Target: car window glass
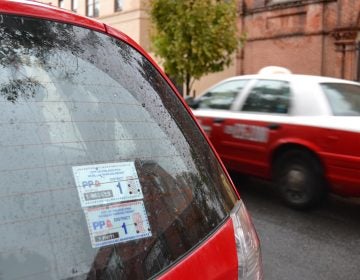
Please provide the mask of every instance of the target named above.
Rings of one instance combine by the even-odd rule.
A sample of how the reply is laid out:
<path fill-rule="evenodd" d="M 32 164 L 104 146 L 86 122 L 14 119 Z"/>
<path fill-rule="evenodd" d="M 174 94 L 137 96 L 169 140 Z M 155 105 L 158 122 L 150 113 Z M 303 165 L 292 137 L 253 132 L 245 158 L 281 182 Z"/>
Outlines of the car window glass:
<path fill-rule="evenodd" d="M 259 80 L 254 86 L 251 90 L 242 108 L 242 111 L 254 112 L 258 112 L 275 113 L 284 114 L 288 113 L 289 109 L 290 97 L 290 92 L 289 83 L 284 81 L 268 80 Z"/>
<path fill-rule="evenodd" d="M 166 269 L 200 243 L 226 219 L 234 204 L 236 197 L 215 156 L 180 100 L 160 74 L 145 57 L 125 43 L 98 32 L 66 24 L 0 14 L 0 105 L 0 160 L 0 279 L 77 279 L 147 279 Z"/>
<path fill-rule="evenodd" d="M 247 82 L 247 80 L 237 80 L 233 81 L 226 82 L 215 87 L 208 92 L 201 96 L 198 100 L 199 104 L 199 108 L 223 109 L 225 110 L 230 109 L 231 106 L 238 93 L 243 89 Z"/>
<path fill-rule="evenodd" d="M 358 85 L 347 84 L 337 83 L 320 83 L 321 86 L 329 102 L 331 108 L 334 115 L 341 116 L 356 116 L 360 115 L 360 86 Z"/>

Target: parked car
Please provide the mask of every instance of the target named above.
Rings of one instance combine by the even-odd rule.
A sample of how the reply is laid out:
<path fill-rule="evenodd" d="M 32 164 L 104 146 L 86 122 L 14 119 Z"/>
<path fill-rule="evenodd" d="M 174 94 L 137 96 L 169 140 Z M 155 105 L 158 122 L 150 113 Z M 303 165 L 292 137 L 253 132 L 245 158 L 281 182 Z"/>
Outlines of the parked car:
<path fill-rule="evenodd" d="M 165 279 L 262 279 L 260 244 L 250 217 L 218 157 L 173 86 L 161 70 L 139 46 L 122 33 L 103 23 L 33 1 L 0 1 L 0 129 L 0 169 L 1 175 L 0 196 L 0 279 L 140 279 L 150 278 Z"/>
<path fill-rule="evenodd" d="M 281 69 L 275 67 L 276 74 L 270 72 L 271 68 L 263 69 L 260 74 L 234 77 L 220 82 L 195 99 L 187 99 L 196 117 L 228 169 L 276 182 L 281 195 L 287 204 L 295 208 L 306 208 L 314 206 L 322 200 L 328 191 L 345 196 L 360 196 L 360 83 L 333 78 L 291 74 L 291 72 L 281 73 Z"/>

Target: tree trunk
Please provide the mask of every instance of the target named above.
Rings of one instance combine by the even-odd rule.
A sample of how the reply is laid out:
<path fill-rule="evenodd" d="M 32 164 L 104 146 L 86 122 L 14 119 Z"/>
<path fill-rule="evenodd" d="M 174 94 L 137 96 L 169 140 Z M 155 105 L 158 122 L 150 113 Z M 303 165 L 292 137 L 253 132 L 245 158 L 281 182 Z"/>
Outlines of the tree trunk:
<path fill-rule="evenodd" d="M 186 73 L 185 86 L 185 96 L 189 96 L 191 92 L 191 88 L 190 84 L 191 80 L 191 77 L 189 73 Z"/>

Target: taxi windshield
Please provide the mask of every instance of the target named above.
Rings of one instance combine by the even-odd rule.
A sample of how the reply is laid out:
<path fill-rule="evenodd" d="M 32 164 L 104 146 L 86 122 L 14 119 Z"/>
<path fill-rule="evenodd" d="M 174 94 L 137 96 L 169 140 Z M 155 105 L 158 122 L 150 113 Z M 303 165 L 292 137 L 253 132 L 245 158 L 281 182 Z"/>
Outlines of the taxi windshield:
<path fill-rule="evenodd" d="M 179 99 L 161 75 L 144 56 L 124 42 L 98 32 L 62 23 L 5 15 L 0 15 L 0 100 L 1 104 L 0 119 L 1 134 L 0 157 L 1 184 L 0 189 L 0 279 L 143 279 L 157 275 L 194 248 L 224 221 L 233 207 L 236 196 L 218 161 L 194 122 Z"/>

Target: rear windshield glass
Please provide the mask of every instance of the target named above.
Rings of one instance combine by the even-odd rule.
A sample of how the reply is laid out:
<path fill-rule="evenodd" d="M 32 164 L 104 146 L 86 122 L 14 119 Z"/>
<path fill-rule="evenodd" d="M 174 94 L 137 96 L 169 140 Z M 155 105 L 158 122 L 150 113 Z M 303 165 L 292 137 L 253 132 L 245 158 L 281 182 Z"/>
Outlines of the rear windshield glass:
<path fill-rule="evenodd" d="M 0 194 L 0 279 L 137 279 L 150 278 L 165 269 L 197 245 L 221 224 L 233 206 L 236 197 L 218 162 L 183 105 L 163 78 L 145 58 L 130 46 L 109 36 L 86 29 L 60 23 L 0 15 L 0 130 L 0 171 L 1 175 Z"/>
<path fill-rule="evenodd" d="M 327 98 L 331 107 L 333 114 L 337 116 L 360 116 L 360 86 L 351 84 L 339 83 L 322 83 L 321 86 L 324 91 Z"/>

